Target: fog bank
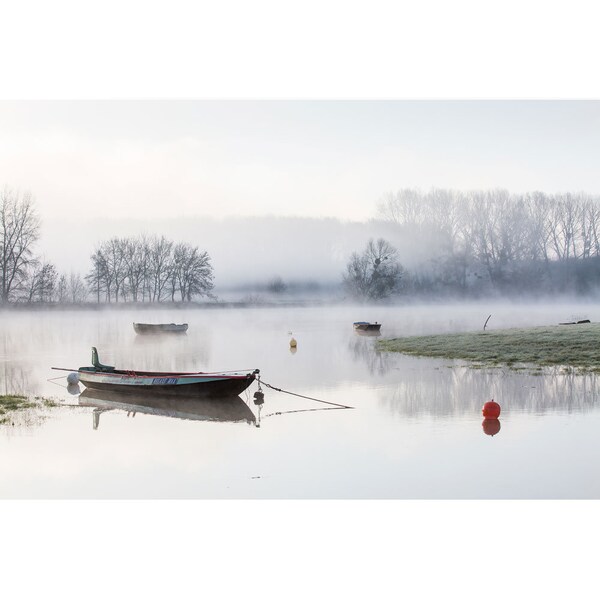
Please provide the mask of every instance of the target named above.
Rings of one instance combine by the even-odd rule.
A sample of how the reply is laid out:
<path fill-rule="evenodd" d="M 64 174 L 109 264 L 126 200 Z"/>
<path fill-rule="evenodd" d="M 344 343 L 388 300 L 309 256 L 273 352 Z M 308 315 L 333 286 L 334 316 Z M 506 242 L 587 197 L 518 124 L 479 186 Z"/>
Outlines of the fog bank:
<path fill-rule="evenodd" d="M 323 284 L 339 282 L 351 253 L 362 249 L 370 237 L 385 236 L 390 224 L 373 221 L 360 223 L 331 219 L 271 217 L 207 218 L 177 218 L 161 220 L 105 219 L 71 218 L 48 220 L 43 223 L 41 239 L 38 244 L 38 250 L 62 272 L 76 271 L 85 274 L 91 269 L 90 256 L 100 241 L 115 236 L 135 236 L 143 233 L 164 235 L 173 240 L 193 243 L 211 255 L 217 289 L 265 282 L 278 275 L 286 282 L 296 281 Z M 413 244 L 408 240 L 405 248 L 401 250 L 401 261 L 405 264 L 412 263 L 420 252 L 407 250 Z"/>

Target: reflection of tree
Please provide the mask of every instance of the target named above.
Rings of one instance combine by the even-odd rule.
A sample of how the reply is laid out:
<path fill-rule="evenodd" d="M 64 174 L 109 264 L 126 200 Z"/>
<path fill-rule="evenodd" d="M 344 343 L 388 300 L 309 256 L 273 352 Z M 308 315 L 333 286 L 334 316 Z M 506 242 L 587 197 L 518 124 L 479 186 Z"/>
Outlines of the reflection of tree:
<path fill-rule="evenodd" d="M 155 369 L 176 371 L 181 370 L 198 370 L 200 366 L 208 363 L 210 359 L 209 338 L 205 336 L 192 342 L 189 335 L 183 334 L 165 334 L 161 335 L 137 335 L 134 339 L 134 344 L 143 352 L 136 350 L 138 363 L 135 368 L 146 370 L 151 370 Z M 114 360 L 124 365 L 131 362 L 130 355 L 127 350 L 122 352 L 117 347 L 119 351 Z"/>
<path fill-rule="evenodd" d="M 540 413 L 561 411 L 580 412 L 595 408 L 600 401 L 599 379 L 596 374 L 577 375 L 556 370 L 549 370 L 538 376 L 501 369 L 477 370 L 467 367 L 443 368 L 405 371 L 401 382 L 393 389 L 387 388 L 379 390 L 381 400 L 392 412 L 407 416 L 429 415 L 434 417 L 456 414 L 477 414 L 485 402 L 492 398 L 501 404 L 503 412 L 514 410 L 532 413 Z"/>
<path fill-rule="evenodd" d="M 356 361 L 364 362 L 370 374 L 383 375 L 390 370 L 392 364 L 396 358 L 394 355 L 388 352 L 381 352 L 376 349 L 375 344 L 377 336 L 365 336 L 355 334 L 350 340 L 349 345 L 349 349 Z"/>
<path fill-rule="evenodd" d="M 30 383 L 29 372 L 22 367 L 9 362 L 2 362 L 2 394 L 29 395 L 34 392 L 33 391 Z"/>
<path fill-rule="evenodd" d="M 10 437 L 22 435 L 29 435 L 26 428 L 39 426 L 48 418 L 48 414 L 39 407 L 35 407 L 13 411 L 5 415 L 0 425 L 0 432 L 6 436 Z"/>

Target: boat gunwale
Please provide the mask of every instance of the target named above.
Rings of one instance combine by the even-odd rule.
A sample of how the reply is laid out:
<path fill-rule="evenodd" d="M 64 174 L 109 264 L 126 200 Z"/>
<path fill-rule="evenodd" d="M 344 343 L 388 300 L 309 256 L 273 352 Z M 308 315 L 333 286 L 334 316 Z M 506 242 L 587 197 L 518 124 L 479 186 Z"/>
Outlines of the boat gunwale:
<path fill-rule="evenodd" d="M 256 372 L 251 372 L 244 374 L 228 374 L 220 372 L 213 373 L 195 372 L 197 373 L 189 372 L 182 373 L 170 372 L 142 372 L 118 370 L 105 371 L 97 370 L 92 371 L 85 368 L 81 368 L 77 370 L 79 374 L 97 376 L 108 376 L 131 377 L 147 379 L 162 378 L 167 377 L 183 379 L 188 378 L 195 378 L 210 377 L 213 379 L 244 379 L 256 376 Z"/>

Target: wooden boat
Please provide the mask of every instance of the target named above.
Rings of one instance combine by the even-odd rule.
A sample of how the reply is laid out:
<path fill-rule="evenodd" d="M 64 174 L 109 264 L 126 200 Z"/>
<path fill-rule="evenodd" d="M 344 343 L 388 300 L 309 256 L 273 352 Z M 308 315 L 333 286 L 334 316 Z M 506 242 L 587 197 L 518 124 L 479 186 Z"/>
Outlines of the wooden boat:
<path fill-rule="evenodd" d="M 228 422 L 245 422 L 251 424 L 256 423 L 256 417 L 248 405 L 238 396 L 227 396 L 219 399 L 203 398 L 174 398 L 169 396 L 138 394 L 126 394 L 105 390 L 87 389 L 79 395 L 78 402 L 80 406 L 90 407 L 94 408 L 96 413 L 112 410 L 122 410 L 128 413 L 140 413 L 189 420 Z M 94 428 L 98 427 L 98 419 L 94 418 Z"/>
<path fill-rule="evenodd" d="M 257 369 L 247 373 L 233 372 L 174 372 L 119 370 L 114 367 L 100 364 L 96 348 L 92 348 L 92 367 L 80 367 L 77 371 L 80 383 L 87 388 L 133 393 L 158 394 L 173 396 L 190 396 L 206 398 L 217 398 L 227 396 L 236 396 L 248 388 L 261 372 Z M 73 371 L 72 369 L 65 369 L 53 367 L 55 369 Z"/>
<path fill-rule="evenodd" d="M 188 323 L 180 324 L 171 323 L 167 324 L 132 323 L 136 333 L 141 334 L 150 334 L 173 333 L 184 333 L 188 330 Z"/>
<path fill-rule="evenodd" d="M 582 324 L 586 324 L 590 323 L 590 320 L 588 319 L 581 319 L 583 320 L 579 320 L 567 322 L 562 322 L 558 324 L 560 325 L 567 325 Z"/>
<path fill-rule="evenodd" d="M 379 331 L 382 325 L 377 322 L 373 323 L 362 321 L 359 322 L 354 322 L 353 325 L 355 330 L 360 331 Z"/>

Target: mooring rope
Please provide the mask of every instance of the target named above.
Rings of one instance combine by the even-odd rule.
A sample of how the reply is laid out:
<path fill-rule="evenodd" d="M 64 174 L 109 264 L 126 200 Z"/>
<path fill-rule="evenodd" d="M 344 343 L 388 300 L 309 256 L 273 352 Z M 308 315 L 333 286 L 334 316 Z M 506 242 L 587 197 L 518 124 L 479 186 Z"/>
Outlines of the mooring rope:
<path fill-rule="evenodd" d="M 66 379 L 66 376 L 60 376 L 58 377 L 47 379 L 47 381 L 64 389 L 68 389 L 68 387 L 61 384 L 56 381 L 56 380 L 61 379 Z"/>
<path fill-rule="evenodd" d="M 323 411 L 332 410 L 340 410 L 348 408 L 352 408 L 354 407 L 338 406 L 333 406 L 331 407 L 318 408 L 308 409 L 303 409 L 284 411 L 279 411 L 271 413 L 266 414 L 263 418 L 280 415 L 287 414 L 303 412 Z"/>
<path fill-rule="evenodd" d="M 331 402 L 322 400 L 316 398 L 298 394 L 278 388 L 272 385 L 265 382 L 261 379 L 260 382 L 272 390 L 306 399 L 334 406 L 340 408 L 351 409 L 355 407 L 353 407 L 336 403 Z"/>

